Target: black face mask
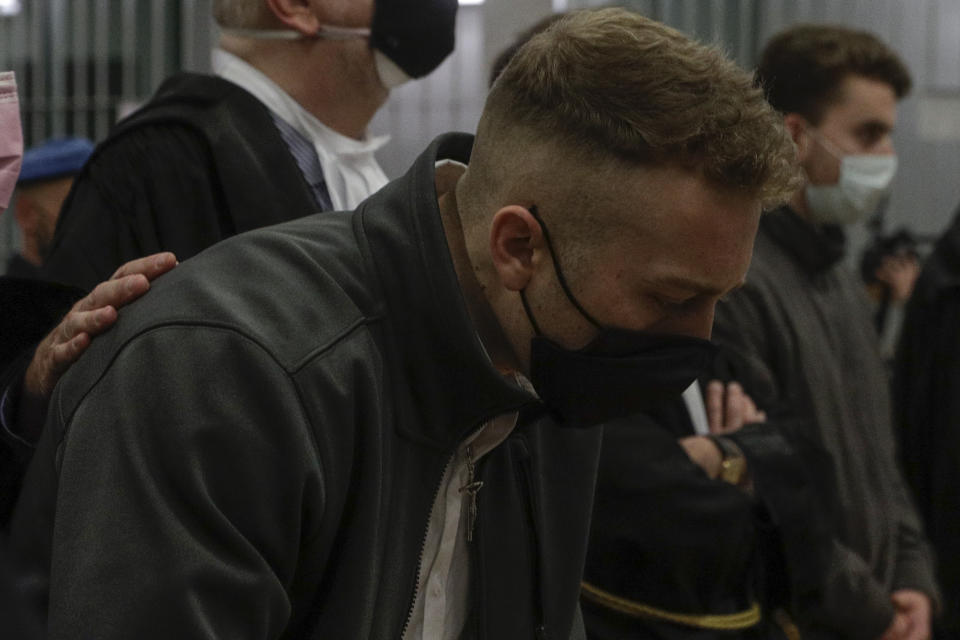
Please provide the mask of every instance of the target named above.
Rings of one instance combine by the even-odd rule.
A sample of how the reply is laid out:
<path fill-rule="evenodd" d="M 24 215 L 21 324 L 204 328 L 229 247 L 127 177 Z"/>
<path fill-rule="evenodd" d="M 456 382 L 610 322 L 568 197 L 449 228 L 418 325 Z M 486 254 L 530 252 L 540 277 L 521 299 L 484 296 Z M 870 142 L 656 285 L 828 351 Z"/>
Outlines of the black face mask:
<path fill-rule="evenodd" d="M 381 51 L 410 77 L 417 78 L 425 76 L 438 67 L 454 49 L 455 31 L 455 19 L 459 0 L 376 0 L 371 29 L 371 46 Z"/>
<path fill-rule="evenodd" d="M 543 335 L 535 320 L 523 291 L 520 296 L 524 309 L 536 335 L 531 340 L 530 380 L 542 402 L 562 426 L 587 427 L 641 412 L 680 396 L 710 364 L 716 353 L 716 347 L 707 340 L 681 335 L 660 335 L 647 332 L 602 326 L 586 311 L 573 295 L 564 278 L 547 230 L 535 207 L 531 207 L 530 212 L 540 224 L 553 258 L 554 270 L 564 294 L 581 315 L 597 329 L 598 335 L 585 347 L 575 350 L 566 349 Z"/>

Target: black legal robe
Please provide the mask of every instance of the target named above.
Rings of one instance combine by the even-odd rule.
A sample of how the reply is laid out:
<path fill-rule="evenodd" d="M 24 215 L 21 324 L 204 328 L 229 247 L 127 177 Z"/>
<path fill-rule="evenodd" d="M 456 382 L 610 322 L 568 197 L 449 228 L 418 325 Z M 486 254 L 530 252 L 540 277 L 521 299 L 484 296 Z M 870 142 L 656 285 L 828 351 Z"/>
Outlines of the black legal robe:
<path fill-rule="evenodd" d="M 47 279 L 88 289 L 108 278 L 123 262 L 159 251 L 172 251 L 183 261 L 216 242 L 237 233 L 301 217 L 318 210 L 311 191 L 265 107 L 258 99 L 231 82 L 212 76 L 179 73 L 166 81 L 147 105 L 120 124 L 96 150 L 77 179 L 62 210 L 51 251 L 42 272 Z"/>
<path fill-rule="evenodd" d="M 761 625 L 757 599 L 758 535 L 754 518 L 754 503 L 750 496 L 734 486 L 708 478 L 677 443 L 677 436 L 646 414 L 605 425 L 598 480 L 581 600 L 589 637 L 593 640 L 632 638 L 756 638 Z M 682 402 L 677 402 L 680 413 L 684 410 Z"/>
<path fill-rule="evenodd" d="M 709 478 L 688 456 L 676 440 L 694 433 L 685 405 L 679 398 L 647 413 L 606 425 L 581 600 L 588 636 L 593 640 L 632 639 L 783 638 L 796 629 L 792 619 L 808 618 L 825 597 L 824 584 L 832 559 L 834 533 L 818 499 L 826 489 L 815 481 L 826 462 L 820 449 L 790 435 L 793 426 L 777 415 L 768 424 L 748 425 L 730 436 L 746 456 L 752 481 L 750 490 Z M 718 378 L 727 378 L 727 363 L 720 361 L 714 374 Z"/>
<path fill-rule="evenodd" d="M 896 411 L 900 457 L 905 477 L 912 490 L 929 538 L 936 552 L 936 569 L 943 595 L 943 627 L 960 635 L 960 472 L 960 211 L 950 227 L 938 242 L 925 264 L 908 304 L 894 368 L 894 404 Z"/>

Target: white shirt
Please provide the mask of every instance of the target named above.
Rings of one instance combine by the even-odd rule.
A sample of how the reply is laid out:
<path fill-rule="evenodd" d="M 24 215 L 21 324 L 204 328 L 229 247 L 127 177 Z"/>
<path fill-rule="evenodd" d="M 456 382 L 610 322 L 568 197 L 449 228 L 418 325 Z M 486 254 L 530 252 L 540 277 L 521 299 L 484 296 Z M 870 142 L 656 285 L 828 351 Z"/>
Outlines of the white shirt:
<path fill-rule="evenodd" d="M 448 464 L 432 508 L 419 569 L 417 592 L 403 640 L 457 640 L 461 636 L 469 611 L 470 576 L 469 553 L 471 530 L 477 524 L 471 514 L 471 492 L 482 491 L 475 483 L 471 467 L 506 438 L 516 425 L 517 413 L 511 412 L 495 417 L 462 443 Z"/>
<path fill-rule="evenodd" d="M 312 142 L 323 170 L 325 182 L 335 210 L 351 210 L 370 195 L 384 186 L 389 181 L 377 162 L 374 153 L 390 140 L 388 135 L 358 140 L 343 135 L 326 126 L 304 108 L 267 76 L 238 57 L 221 49 L 214 49 L 212 57 L 212 67 L 217 75 L 241 87 L 256 97 L 272 112 L 295 129 L 308 140 Z"/>

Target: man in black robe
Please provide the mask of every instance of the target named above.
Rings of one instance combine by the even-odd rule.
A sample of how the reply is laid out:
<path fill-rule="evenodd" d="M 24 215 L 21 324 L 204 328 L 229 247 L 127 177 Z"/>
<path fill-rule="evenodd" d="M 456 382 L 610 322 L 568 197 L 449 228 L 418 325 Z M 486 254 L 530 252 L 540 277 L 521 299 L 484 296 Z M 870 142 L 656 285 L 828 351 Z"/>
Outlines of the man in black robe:
<path fill-rule="evenodd" d="M 214 76 L 180 73 L 168 79 L 145 106 L 122 123 L 96 150 L 65 205 L 44 274 L 49 279 L 89 289 L 106 278 L 124 261 L 161 250 L 174 252 L 182 261 L 229 235 L 326 210 L 352 208 L 387 182 L 371 151 L 381 142 L 369 139 L 366 128 L 400 78 L 420 77 L 437 67 L 453 49 L 455 5 L 454 0 L 411 0 L 401 3 L 370 0 L 323 0 L 302 11 L 301 3 L 258 0 L 218 0 L 212 9 L 222 32 L 220 47 L 213 52 Z"/>
<path fill-rule="evenodd" d="M 907 307 L 894 369 L 894 398 L 898 421 L 900 454 L 905 476 L 911 486 L 937 557 L 937 572 L 946 605 L 936 638 L 960 638 L 960 530 L 960 360 L 960 211 L 949 228 L 936 244 L 926 261 Z"/>

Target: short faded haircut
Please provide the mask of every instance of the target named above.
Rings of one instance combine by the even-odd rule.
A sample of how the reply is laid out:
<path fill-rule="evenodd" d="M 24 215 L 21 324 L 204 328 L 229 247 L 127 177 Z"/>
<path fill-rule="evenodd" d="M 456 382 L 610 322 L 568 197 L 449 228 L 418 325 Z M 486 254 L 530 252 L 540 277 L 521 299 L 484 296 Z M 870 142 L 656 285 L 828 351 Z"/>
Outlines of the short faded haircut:
<path fill-rule="evenodd" d="M 515 54 L 491 88 L 479 126 L 469 169 L 487 179 L 511 180 L 498 166 L 505 157 L 504 147 L 522 155 L 524 150 L 545 144 L 561 148 L 585 171 L 610 163 L 629 166 L 673 164 L 700 171 L 714 185 L 753 194 L 768 208 L 787 200 L 800 185 L 795 148 L 779 117 L 753 83 L 752 76 L 735 65 L 717 48 L 701 44 L 671 28 L 622 8 L 574 11 L 533 36 Z"/>
<path fill-rule="evenodd" d="M 253 29 L 266 27 L 272 24 L 272 14 L 267 6 L 265 0 L 213 0 L 212 12 L 215 20 L 220 27 L 239 29 Z"/>
<path fill-rule="evenodd" d="M 912 83 L 909 71 L 896 53 L 871 33 L 834 25 L 806 25 L 795 26 L 774 36 L 763 50 L 756 73 L 756 81 L 764 90 L 770 103 L 781 113 L 798 113 L 815 125 L 820 122 L 827 108 L 839 99 L 844 80 L 853 74 L 890 85 L 899 100 L 909 93 Z"/>

